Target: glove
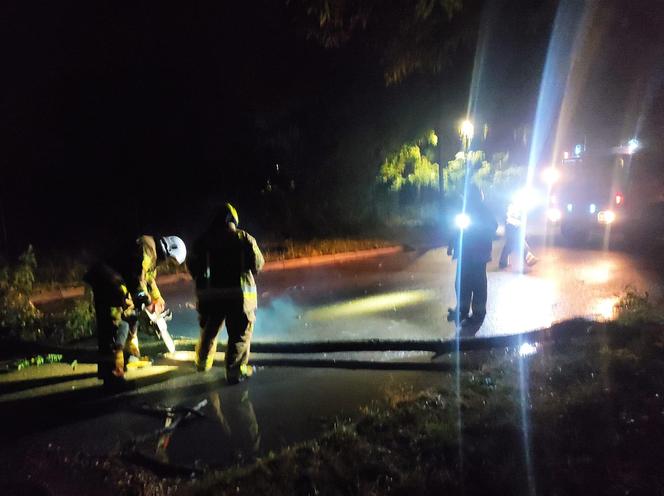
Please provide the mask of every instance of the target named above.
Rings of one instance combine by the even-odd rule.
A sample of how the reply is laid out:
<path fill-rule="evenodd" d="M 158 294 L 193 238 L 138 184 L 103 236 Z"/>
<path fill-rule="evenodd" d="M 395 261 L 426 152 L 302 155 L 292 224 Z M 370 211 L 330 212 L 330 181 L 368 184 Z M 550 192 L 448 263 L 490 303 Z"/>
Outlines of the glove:
<path fill-rule="evenodd" d="M 151 300 L 148 294 L 143 291 L 139 291 L 135 296 L 134 301 L 135 299 L 135 304 L 139 305 L 140 307 L 144 306 L 148 306 L 151 304 Z"/>
<path fill-rule="evenodd" d="M 164 312 L 165 308 L 165 302 L 163 298 L 159 297 L 158 299 L 152 301 L 148 307 L 147 308 L 149 312 L 159 315 Z"/>

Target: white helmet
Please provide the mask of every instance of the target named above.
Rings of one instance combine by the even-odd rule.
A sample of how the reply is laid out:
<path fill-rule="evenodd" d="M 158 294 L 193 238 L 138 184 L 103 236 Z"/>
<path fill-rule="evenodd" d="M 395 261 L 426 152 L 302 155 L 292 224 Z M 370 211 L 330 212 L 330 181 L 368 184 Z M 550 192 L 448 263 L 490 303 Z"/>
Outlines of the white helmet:
<path fill-rule="evenodd" d="M 185 261 L 187 252 L 185 244 L 182 239 L 176 236 L 165 236 L 160 239 L 160 243 L 163 250 L 167 257 L 173 258 L 178 264 L 182 264 Z"/>

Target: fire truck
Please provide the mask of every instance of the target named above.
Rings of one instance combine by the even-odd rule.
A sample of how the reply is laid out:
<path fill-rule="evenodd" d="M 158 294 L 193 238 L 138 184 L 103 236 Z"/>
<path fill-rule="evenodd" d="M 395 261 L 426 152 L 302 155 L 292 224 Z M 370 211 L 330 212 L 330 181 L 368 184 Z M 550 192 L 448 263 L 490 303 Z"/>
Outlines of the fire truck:
<path fill-rule="evenodd" d="M 573 154 L 565 153 L 560 164 L 544 170 L 543 178 L 549 185 L 549 201 L 547 215 L 549 222 L 560 226 L 561 233 L 567 239 L 578 242 L 588 241 L 593 235 L 621 236 L 625 239 L 643 239 L 644 235 L 659 238 L 664 235 L 664 172 L 643 162 L 640 144 L 637 140 L 631 140 L 626 144 L 603 151 L 587 151 L 578 145 Z"/>

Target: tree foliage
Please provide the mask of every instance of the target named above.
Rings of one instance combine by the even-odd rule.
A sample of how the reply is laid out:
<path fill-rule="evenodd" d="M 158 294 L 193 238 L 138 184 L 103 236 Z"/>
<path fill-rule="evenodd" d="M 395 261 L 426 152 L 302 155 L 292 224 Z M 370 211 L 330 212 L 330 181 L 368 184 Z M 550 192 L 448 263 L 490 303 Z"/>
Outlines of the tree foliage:
<path fill-rule="evenodd" d="M 34 273 L 37 266 L 36 258 L 32 246 L 29 246 L 25 252 L 20 256 L 17 264 L 13 267 L 4 267 L 0 272 L 0 329 L 6 334 L 16 335 L 28 330 L 36 329 L 41 314 L 30 301 L 30 297 L 35 279 Z"/>
<path fill-rule="evenodd" d="M 378 51 L 378 58 L 383 66 L 385 79 L 388 84 L 399 82 L 411 73 L 418 71 L 438 72 L 450 62 L 452 54 L 463 44 L 474 40 L 477 30 L 477 6 L 480 2 L 476 0 L 398 0 L 387 5 L 377 0 L 290 0 L 289 4 L 296 6 L 301 15 L 307 37 L 314 39 L 326 47 L 338 47 L 348 42 L 358 31 L 362 31 L 371 46 Z M 468 16 L 459 15 L 468 6 Z"/>
<path fill-rule="evenodd" d="M 471 172 L 471 180 L 491 196 L 499 198 L 508 195 L 524 183 L 527 170 L 527 167 L 511 163 L 508 153 L 497 153 L 492 156 L 491 160 L 487 160 L 484 152 L 480 150 L 474 151 L 470 150 L 468 154 L 467 162 L 464 152 L 458 152 L 454 159 L 448 162 L 447 166 L 443 171 L 443 186 L 445 194 L 455 194 L 461 191 L 464 184 L 467 171 Z"/>
<path fill-rule="evenodd" d="M 389 185 L 392 190 L 399 191 L 404 185 L 410 185 L 419 188 L 424 186 L 438 188 L 439 163 L 433 162 L 434 150 L 438 142 L 438 138 L 434 131 L 430 130 L 423 138 L 414 143 L 406 143 L 398 150 L 387 157 L 380 168 L 380 178 L 382 182 Z"/>

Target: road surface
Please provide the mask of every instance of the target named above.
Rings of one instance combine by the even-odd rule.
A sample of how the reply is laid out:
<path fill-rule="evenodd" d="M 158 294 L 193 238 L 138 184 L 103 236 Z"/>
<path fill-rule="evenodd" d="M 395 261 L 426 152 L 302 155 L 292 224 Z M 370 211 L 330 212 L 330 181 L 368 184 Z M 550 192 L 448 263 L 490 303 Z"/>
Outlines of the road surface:
<path fill-rule="evenodd" d="M 443 248 L 408 251 L 394 255 L 330 266 L 263 273 L 258 279 L 260 297 L 254 341 L 295 341 L 383 339 L 427 339 L 454 338 L 454 325 L 446 321 L 447 308 L 455 306 L 454 287 L 454 265 Z M 488 264 L 488 303 L 486 320 L 477 333 L 478 337 L 517 333 L 549 326 L 553 323 L 575 317 L 606 319 L 612 317 L 614 305 L 627 287 L 649 292 L 654 298 L 661 294 L 664 277 L 658 260 L 617 251 L 607 251 L 595 248 L 580 249 L 545 245 L 535 239 L 534 249 L 541 261 L 524 274 L 514 270 L 498 270 L 497 263 L 501 242 L 494 243 L 494 261 Z M 173 334 L 191 337 L 198 336 L 194 294 L 190 283 L 182 283 L 164 289 L 165 298 L 176 314 L 170 328 Z"/>
<path fill-rule="evenodd" d="M 44 472 L 49 452 L 103 454 L 117 452 L 137 438 L 136 452 L 171 467 L 223 466 L 276 450 L 290 443 L 313 438 L 338 418 L 354 417 L 360 406 L 391 401 L 409 392 L 441 384 L 444 372 L 292 367 L 265 367 L 245 385 L 226 387 L 221 366 L 206 374 L 195 374 L 190 364 L 183 363 L 177 376 L 105 403 L 98 395 L 84 400 L 57 396 L 58 405 L 41 408 L 44 403 L 21 404 L 27 416 L 20 429 L 4 430 L 15 439 L 0 449 L 0 464 L 19 487 L 29 487 L 33 481 L 48 480 L 51 488 L 65 488 L 73 482 L 62 473 Z M 455 328 L 444 319 L 447 307 L 453 305 L 454 266 L 441 248 L 411 250 L 399 254 L 338 265 L 264 273 L 258 279 L 260 298 L 255 341 L 289 341 L 453 338 Z M 495 261 L 489 264 L 489 291 L 488 316 L 476 336 L 511 334 L 548 326 L 554 322 L 580 316 L 603 319 L 611 317 L 613 305 L 627 285 L 656 297 L 662 294 L 663 273 L 659 260 L 616 251 L 548 246 L 537 242 L 533 245 L 541 261 L 525 275 L 512 270 L 498 271 Z M 198 334 L 192 286 L 186 283 L 162 288 L 166 299 L 176 314 L 171 326 L 173 334 L 194 337 Z M 146 413 L 144 405 L 201 405 L 204 416 L 178 427 L 172 436 L 145 436 L 164 426 L 164 415 Z M 373 354 L 343 354 L 344 359 L 366 359 L 430 361 L 431 354 Z M 502 243 L 496 242 L 494 261 Z"/>

